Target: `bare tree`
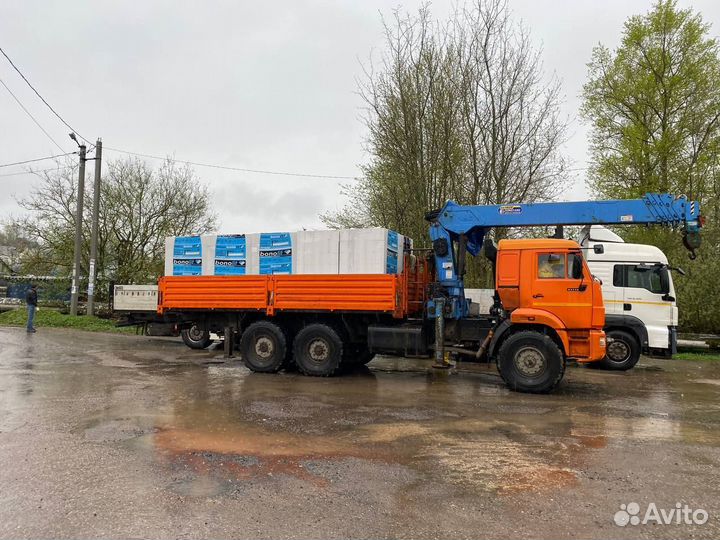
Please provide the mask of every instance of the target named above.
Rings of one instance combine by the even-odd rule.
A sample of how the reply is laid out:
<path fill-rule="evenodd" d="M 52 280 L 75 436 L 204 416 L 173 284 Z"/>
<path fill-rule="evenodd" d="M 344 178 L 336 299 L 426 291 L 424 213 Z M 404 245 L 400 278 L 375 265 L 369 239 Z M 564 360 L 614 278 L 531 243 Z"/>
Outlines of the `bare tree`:
<path fill-rule="evenodd" d="M 144 162 L 133 159 L 109 162 L 102 180 L 97 267 L 99 281 L 111 279 L 125 283 L 152 282 L 162 273 L 164 242 L 166 236 L 203 233 L 215 228 L 215 217 L 211 207 L 209 192 L 188 166 L 179 166 L 169 158 L 158 170 L 153 170 Z M 36 239 L 39 246 L 25 262 L 31 268 L 60 275 L 69 274 L 71 269 L 75 226 L 76 184 L 77 167 L 67 166 L 52 172 L 37 173 L 42 182 L 30 195 L 18 202 L 29 213 L 19 223 L 28 238 Z M 82 273 L 87 275 L 92 195 L 85 197 L 83 232 Z"/>
<path fill-rule="evenodd" d="M 453 63 L 445 34 L 432 23 L 427 8 L 422 8 L 416 17 L 404 16 L 396 11 L 391 23 L 383 21 L 388 50 L 378 69 L 372 65 L 366 71 L 364 80 L 359 82 L 360 93 L 367 105 L 365 120 L 369 133 L 366 143 L 372 161 L 363 168 L 364 177 L 357 185 L 348 187 L 347 193 L 351 202 L 341 213 L 323 216 L 324 221 L 331 226 L 347 224 L 364 224 L 392 227 L 420 239 L 426 228 L 422 219 L 424 212 L 440 205 L 450 196 L 461 179 L 459 172 L 462 164 L 459 133 L 456 128 L 459 101 L 452 77 Z"/>
<path fill-rule="evenodd" d="M 566 123 L 559 115 L 561 85 L 557 79 L 544 80 L 540 50 L 533 50 L 528 29 L 512 22 L 506 1 L 481 1 L 468 8 L 462 9 L 455 16 L 453 46 L 457 55 L 457 82 L 462 100 L 462 133 L 468 182 L 464 195 L 471 204 L 492 204 L 546 200 L 555 197 L 566 172 L 566 165 L 560 150 L 565 140 Z"/>
<path fill-rule="evenodd" d="M 482 0 L 458 10 L 447 24 L 434 23 L 426 6 L 414 17 L 396 12 L 391 23 L 383 21 L 387 47 L 378 69 L 367 69 L 359 90 L 367 105 L 366 124 L 368 128 L 367 149 L 371 157 L 360 182 L 347 188 L 350 204 L 338 213 L 322 216 L 327 225 L 370 224 L 394 228 L 422 243 L 426 238 L 425 212 L 440 207 L 448 198 L 471 204 L 532 201 L 550 199 L 556 195 L 567 170 L 560 150 L 565 139 L 566 123 L 559 115 L 560 83 L 556 78 L 545 79 L 539 52 L 533 49 L 527 30 L 512 22 L 507 4 L 501 0 Z"/>

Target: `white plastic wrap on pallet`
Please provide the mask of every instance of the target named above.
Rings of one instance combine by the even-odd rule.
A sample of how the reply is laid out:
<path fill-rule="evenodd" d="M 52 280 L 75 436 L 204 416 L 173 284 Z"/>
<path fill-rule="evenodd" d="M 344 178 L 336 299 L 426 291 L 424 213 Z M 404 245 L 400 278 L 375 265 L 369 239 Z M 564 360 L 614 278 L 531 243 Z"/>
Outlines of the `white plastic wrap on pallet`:
<path fill-rule="evenodd" d="M 339 274 L 374 274 L 397 273 L 402 272 L 404 259 L 403 255 L 404 237 L 395 232 L 382 228 L 372 228 L 368 229 L 348 229 L 340 231 Z"/>
<path fill-rule="evenodd" d="M 201 237 L 202 255 L 202 275 L 214 275 L 214 270 L 215 262 L 214 264 L 215 247 L 217 236 L 213 235 L 205 235 Z"/>
<path fill-rule="evenodd" d="M 174 237 L 165 237 L 165 257 L 164 276 L 173 276 L 173 256 Z"/>
<path fill-rule="evenodd" d="M 321 230 L 319 231 L 297 231 L 294 252 L 294 262 L 293 273 L 302 274 L 339 274 L 340 231 L 336 230 Z"/>
<path fill-rule="evenodd" d="M 246 234 L 246 249 L 247 255 L 246 274 L 251 275 L 257 275 L 260 273 L 259 266 L 259 256 L 260 234 L 254 233 Z"/>

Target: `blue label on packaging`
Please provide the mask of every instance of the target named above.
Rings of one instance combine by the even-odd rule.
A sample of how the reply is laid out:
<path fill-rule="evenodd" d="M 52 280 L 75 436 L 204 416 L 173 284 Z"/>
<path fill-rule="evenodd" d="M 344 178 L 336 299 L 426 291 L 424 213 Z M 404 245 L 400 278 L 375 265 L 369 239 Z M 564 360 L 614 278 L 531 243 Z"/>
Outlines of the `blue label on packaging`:
<path fill-rule="evenodd" d="M 388 231 L 387 242 L 386 271 L 389 274 L 398 274 L 398 258 L 399 234 L 393 231 Z"/>
<path fill-rule="evenodd" d="M 215 251 L 214 271 L 215 275 L 242 275 L 246 274 L 247 258 L 246 254 L 247 248 L 245 235 L 223 235 L 217 237 Z"/>
<path fill-rule="evenodd" d="M 397 233 L 393 231 L 388 231 L 388 237 L 387 241 L 388 249 L 397 252 L 398 250 L 398 233 Z"/>
<path fill-rule="evenodd" d="M 261 275 L 274 274 L 292 274 L 292 238 L 290 233 L 263 233 L 260 235 L 259 256 L 259 272 Z"/>
<path fill-rule="evenodd" d="M 173 254 L 173 276 L 188 276 L 201 275 L 202 269 L 202 248 L 200 236 L 190 236 L 188 237 L 177 237 L 174 239 Z"/>
<path fill-rule="evenodd" d="M 398 274 L 398 254 L 388 248 L 386 258 L 386 273 L 391 274 Z"/>

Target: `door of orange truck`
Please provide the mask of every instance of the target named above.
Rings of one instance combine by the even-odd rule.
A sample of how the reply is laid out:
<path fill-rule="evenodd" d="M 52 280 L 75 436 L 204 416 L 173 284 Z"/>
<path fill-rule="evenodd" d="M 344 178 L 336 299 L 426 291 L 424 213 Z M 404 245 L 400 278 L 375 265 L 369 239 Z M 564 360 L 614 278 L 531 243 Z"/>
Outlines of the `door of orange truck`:
<path fill-rule="evenodd" d="M 532 271 L 532 286 L 531 303 L 533 307 L 551 312 L 561 320 L 566 328 L 589 330 L 592 326 L 592 279 L 585 265 L 580 251 L 574 252 L 548 249 L 544 250 L 531 251 L 526 254 L 533 258 L 525 268 Z"/>

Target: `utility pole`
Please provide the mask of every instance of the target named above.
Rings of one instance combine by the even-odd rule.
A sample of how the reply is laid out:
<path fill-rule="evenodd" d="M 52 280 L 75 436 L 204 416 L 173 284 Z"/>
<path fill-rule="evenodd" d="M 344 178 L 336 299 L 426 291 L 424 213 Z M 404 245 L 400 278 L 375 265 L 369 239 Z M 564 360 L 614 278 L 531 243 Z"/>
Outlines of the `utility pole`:
<path fill-rule="evenodd" d="M 77 201 L 76 216 L 75 223 L 76 229 L 75 233 L 74 260 L 72 277 L 70 315 L 76 316 L 78 307 L 79 277 L 81 257 L 82 222 L 84 199 L 84 186 L 86 153 L 86 146 L 83 144 L 79 144 L 79 171 Z"/>
<path fill-rule="evenodd" d="M 87 315 L 93 316 L 94 312 L 94 291 L 96 272 L 96 264 L 98 237 L 99 217 L 100 190 L 102 153 L 102 141 L 99 137 L 96 142 L 95 155 L 95 174 L 93 192 L 93 206 L 90 256 L 88 278 L 88 287 L 87 292 L 88 296 L 87 303 Z"/>

